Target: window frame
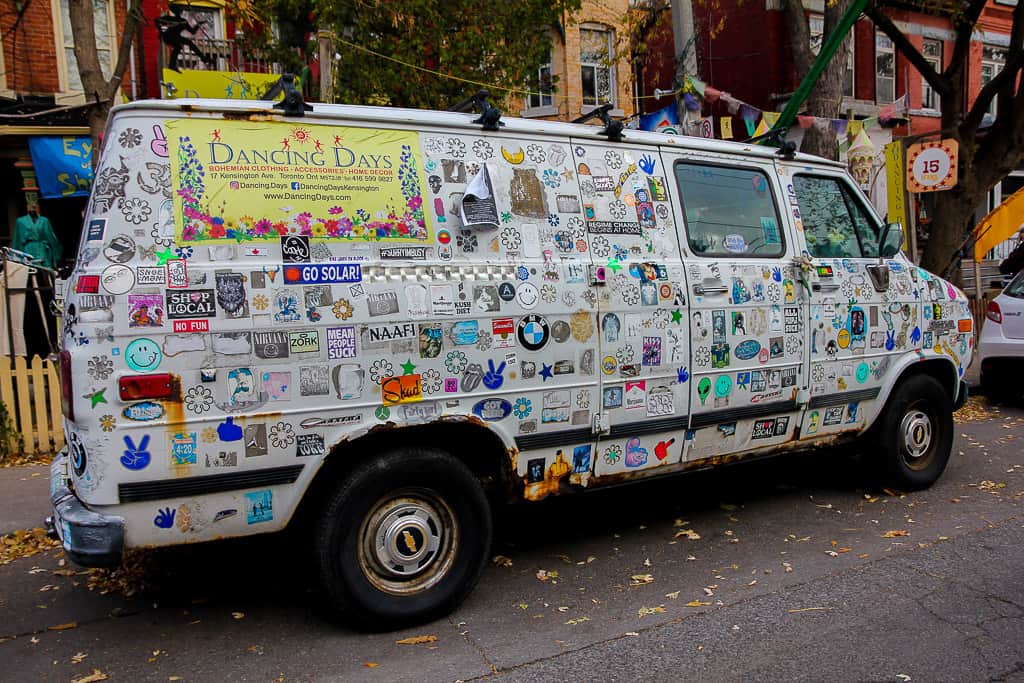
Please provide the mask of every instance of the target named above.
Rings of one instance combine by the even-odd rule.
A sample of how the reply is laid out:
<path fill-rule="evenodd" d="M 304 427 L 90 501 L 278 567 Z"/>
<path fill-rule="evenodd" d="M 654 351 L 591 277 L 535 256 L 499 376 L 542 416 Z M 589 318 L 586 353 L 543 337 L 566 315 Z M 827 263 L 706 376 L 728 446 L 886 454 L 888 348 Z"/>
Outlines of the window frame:
<path fill-rule="evenodd" d="M 51 9 L 53 21 L 54 45 L 57 58 L 58 74 L 58 82 L 61 92 L 65 94 L 80 95 L 84 97 L 84 90 L 79 82 L 79 89 L 73 89 L 71 85 L 72 66 L 67 58 L 68 50 L 74 51 L 74 40 L 72 36 L 66 35 L 63 27 L 65 14 L 64 10 L 66 0 L 51 0 Z M 109 46 L 108 72 L 112 72 L 115 66 L 119 45 L 114 0 L 102 0 L 106 7 L 107 35 Z M 77 72 L 77 62 L 74 66 L 75 78 L 79 78 Z M 98 54 L 102 68 L 102 56 Z M 95 29 L 95 7 L 94 9 L 94 31 Z M 68 23 L 70 27 L 70 18 L 68 14 Z"/>
<path fill-rule="evenodd" d="M 579 64 L 581 107 L 584 112 L 588 112 L 605 104 L 611 103 L 613 109 L 618 108 L 616 64 L 613 59 L 614 55 L 615 33 L 611 27 L 599 24 L 585 24 L 579 26 L 580 41 Z M 583 41 L 582 35 L 584 31 L 604 34 L 606 42 L 606 51 L 608 63 L 584 61 L 582 49 Z M 601 69 L 607 70 L 609 82 L 609 99 L 606 103 L 601 101 L 597 92 L 597 72 Z M 585 68 L 594 68 L 594 102 L 588 102 L 584 87 L 583 73 Z"/>
<path fill-rule="evenodd" d="M 678 158 L 673 163 L 672 173 L 679 196 L 679 202 L 682 213 L 682 223 L 686 247 L 689 252 L 696 257 L 712 259 L 734 258 L 757 259 L 775 259 L 784 257 L 788 252 L 788 243 L 785 226 L 782 221 L 780 209 L 779 195 L 774 186 L 772 173 L 766 168 L 753 164 L 736 164 L 716 162 L 690 158 Z M 752 172 L 762 174 L 766 180 L 768 192 L 771 198 L 779 233 L 779 252 L 771 254 L 734 253 L 726 251 L 709 253 L 696 250 L 691 240 L 690 223 L 687 218 L 685 194 L 677 170 L 682 165 L 700 166 L 708 168 L 719 168 Z"/>
<path fill-rule="evenodd" d="M 547 62 L 538 68 L 538 87 L 536 93 L 531 86 L 525 100 L 525 114 L 536 114 L 541 111 L 547 111 L 556 107 L 555 100 L 554 73 L 553 55 L 549 49 Z M 543 71 L 547 70 L 546 79 Z M 537 102 L 533 103 L 536 95 Z"/>
<path fill-rule="evenodd" d="M 991 80 L 1000 73 L 1005 66 L 1008 50 L 1004 47 L 987 43 L 982 43 L 982 57 L 979 69 L 980 84 L 982 88 Z M 998 112 L 998 95 L 990 101 L 987 112 L 993 116 L 997 116 Z M 996 52 L 1002 55 L 1002 60 L 991 59 L 991 56 L 986 57 L 986 52 L 993 56 Z M 992 74 L 987 79 L 983 73 L 986 67 L 992 68 Z"/>
<path fill-rule="evenodd" d="M 924 38 L 922 42 L 922 48 L 921 52 L 922 56 L 932 67 L 938 73 L 942 74 L 944 55 L 944 42 L 939 39 Z M 921 108 L 931 111 L 941 112 L 941 102 L 937 94 L 928 82 L 922 77 L 922 93 Z M 926 54 L 929 43 L 938 46 L 937 56 L 930 56 Z"/>
<path fill-rule="evenodd" d="M 875 100 L 876 104 L 889 104 L 895 101 L 896 97 L 896 52 L 895 47 L 891 40 L 882 32 L 876 30 L 874 43 L 875 61 Z M 887 54 L 892 55 L 892 66 L 891 73 L 886 76 L 882 75 L 880 70 L 878 61 L 880 54 Z M 892 94 L 888 99 L 882 99 L 880 91 L 880 79 L 887 78 L 891 81 L 891 85 L 888 89 L 887 95 Z M 879 45 L 880 40 L 884 41 L 889 44 L 887 47 Z"/>
<path fill-rule="evenodd" d="M 812 253 L 811 246 L 806 239 L 807 230 L 805 225 L 803 230 L 805 247 L 812 258 L 818 260 L 850 258 L 877 260 L 879 257 L 877 253 L 879 249 L 878 240 L 884 227 L 880 222 L 879 218 L 858 195 L 860 195 L 859 189 L 844 175 L 836 175 L 825 172 L 798 172 L 793 175 L 794 183 L 794 193 L 796 193 L 796 178 L 801 177 L 829 180 L 836 182 L 850 218 L 861 256 L 819 256 Z M 873 255 L 865 253 L 862 237 L 856 226 L 856 222 L 851 211 L 851 203 L 860 209 L 861 213 L 867 218 L 869 226 L 874 226 L 875 236 L 875 244 L 872 249 Z M 799 202 L 799 194 L 796 194 L 798 207 L 803 221 L 804 211 Z"/>

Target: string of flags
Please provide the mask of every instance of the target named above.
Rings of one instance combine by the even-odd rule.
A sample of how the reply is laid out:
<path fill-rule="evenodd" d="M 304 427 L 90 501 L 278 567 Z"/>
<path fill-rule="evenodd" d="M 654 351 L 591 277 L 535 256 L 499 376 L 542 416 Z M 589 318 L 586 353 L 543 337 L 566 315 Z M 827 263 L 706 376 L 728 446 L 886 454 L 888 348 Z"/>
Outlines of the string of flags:
<path fill-rule="evenodd" d="M 722 101 L 730 115 L 718 117 L 720 139 L 733 139 L 737 137 L 733 117 L 740 117 L 748 138 L 768 133 L 778 120 L 782 113 L 763 110 L 688 75 L 681 90 L 684 109 L 699 116 L 703 102 L 711 103 Z M 828 118 L 805 115 L 797 115 L 797 122 L 801 129 L 808 129 L 815 125 L 830 125 L 843 146 L 849 145 L 848 140 L 858 137 L 860 132 L 906 112 L 908 107 L 907 94 L 884 106 L 876 115 L 864 119 Z M 640 116 L 639 126 L 642 130 L 680 133 L 679 119 L 675 103 L 658 111 Z M 714 137 L 711 117 L 700 117 L 701 135 L 705 137 Z"/>

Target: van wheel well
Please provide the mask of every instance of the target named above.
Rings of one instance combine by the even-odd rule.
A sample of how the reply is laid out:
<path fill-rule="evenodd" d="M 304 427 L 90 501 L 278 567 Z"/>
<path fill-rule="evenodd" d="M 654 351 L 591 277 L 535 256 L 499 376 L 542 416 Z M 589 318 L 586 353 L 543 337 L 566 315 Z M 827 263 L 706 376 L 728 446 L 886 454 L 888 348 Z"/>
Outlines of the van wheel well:
<path fill-rule="evenodd" d="M 957 370 L 951 362 L 937 358 L 932 358 L 909 365 L 903 372 L 897 382 L 897 386 L 913 376 L 922 374 L 934 377 L 948 394 L 951 402 L 955 401 L 959 379 Z"/>
<path fill-rule="evenodd" d="M 316 514 L 324 497 L 360 463 L 398 447 L 407 446 L 444 451 L 463 462 L 477 478 L 491 503 L 513 501 L 515 476 L 512 458 L 501 438 L 488 428 L 464 421 L 447 421 L 429 424 L 405 427 L 378 428 L 363 436 L 337 444 L 327 455 L 319 470 L 304 494 L 298 510 L 293 520 L 301 528 L 309 528 L 310 517 Z"/>

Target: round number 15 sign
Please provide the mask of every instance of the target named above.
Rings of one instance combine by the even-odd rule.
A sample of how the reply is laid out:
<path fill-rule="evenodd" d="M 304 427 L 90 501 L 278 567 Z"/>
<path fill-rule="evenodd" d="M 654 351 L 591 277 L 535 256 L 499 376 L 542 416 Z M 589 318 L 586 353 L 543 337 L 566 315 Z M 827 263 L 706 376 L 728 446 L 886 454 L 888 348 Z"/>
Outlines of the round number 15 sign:
<path fill-rule="evenodd" d="M 958 144 L 955 139 L 914 144 L 907 148 L 907 189 L 911 192 L 919 193 L 952 189 L 957 183 L 957 160 Z"/>

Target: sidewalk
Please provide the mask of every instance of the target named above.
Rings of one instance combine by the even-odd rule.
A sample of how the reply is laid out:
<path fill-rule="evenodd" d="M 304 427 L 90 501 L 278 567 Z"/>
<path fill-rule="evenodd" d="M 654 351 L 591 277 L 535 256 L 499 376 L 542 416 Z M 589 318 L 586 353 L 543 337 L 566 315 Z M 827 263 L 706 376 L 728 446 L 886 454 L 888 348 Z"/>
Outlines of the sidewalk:
<path fill-rule="evenodd" d="M 43 527 L 43 521 L 47 515 L 51 514 L 49 499 L 49 465 L 27 465 L 4 468 L 0 468 L 0 536 L 16 530 Z"/>

